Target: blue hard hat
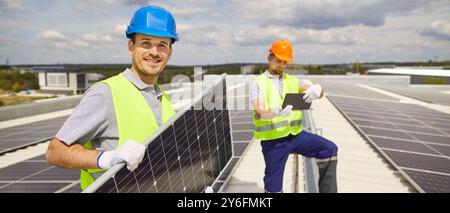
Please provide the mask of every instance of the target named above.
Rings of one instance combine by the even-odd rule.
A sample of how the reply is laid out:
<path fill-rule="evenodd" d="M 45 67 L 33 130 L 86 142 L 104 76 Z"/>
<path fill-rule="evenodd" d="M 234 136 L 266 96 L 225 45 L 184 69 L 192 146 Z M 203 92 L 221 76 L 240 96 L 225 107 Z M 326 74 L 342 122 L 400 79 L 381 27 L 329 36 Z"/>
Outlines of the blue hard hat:
<path fill-rule="evenodd" d="M 173 42 L 178 41 L 178 35 L 176 32 L 176 25 L 175 20 L 171 13 L 161 7 L 155 6 L 145 6 L 136 11 L 132 18 L 128 27 L 127 26 L 126 34 L 127 38 L 131 38 L 131 35 L 137 33 L 145 34 L 154 36 L 172 38 Z"/>

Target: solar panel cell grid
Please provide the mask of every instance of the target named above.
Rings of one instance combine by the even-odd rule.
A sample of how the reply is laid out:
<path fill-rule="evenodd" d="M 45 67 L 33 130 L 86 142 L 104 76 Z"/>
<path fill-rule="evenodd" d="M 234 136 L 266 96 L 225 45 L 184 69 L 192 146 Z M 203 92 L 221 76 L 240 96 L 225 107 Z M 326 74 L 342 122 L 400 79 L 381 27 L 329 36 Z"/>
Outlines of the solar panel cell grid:
<path fill-rule="evenodd" d="M 117 189 L 114 177 L 111 177 L 111 178 L 98 188 L 96 192 L 99 193 L 118 193 L 118 189 Z"/>
<path fill-rule="evenodd" d="M 442 132 L 438 130 L 433 129 L 428 127 L 417 126 L 400 124 L 396 124 L 394 125 L 400 129 L 411 132 L 416 132 L 432 134 L 442 134 Z"/>
<path fill-rule="evenodd" d="M 414 168 L 424 170 L 439 172 L 446 173 L 450 173 L 450 167 L 447 165 L 450 165 L 450 160 L 446 158 L 442 157 L 423 155 L 424 154 L 407 153 L 395 151 L 385 151 L 390 158 L 397 162 L 399 166 L 404 167 Z"/>
<path fill-rule="evenodd" d="M 437 174 L 426 172 L 417 171 L 405 169 L 404 171 L 417 182 L 418 185 L 426 192 L 442 193 L 446 193 L 450 192 L 450 179 L 448 175 Z"/>
<path fill-rule="evenodd" d="M 354 119 L 354 122 L 360 126 L 371 127 L 381 128 L 392 129 L 398 129 L 398 128 L 391 124 L 385 122 L 379 121 L 364 120 Z"/>
<path fill-rule="evenodd" d="M 79 172 L 75 172 L 73 171 L 71 172 L 61 168 L 56 167 L 52 167 L 44 172 L 40 173 L 37 174 L 27 178 L 23 179 L 25 181 L 78 181 L 80 177 L 80 176 Z"/>
<path fill-rule="evenodd" d="M 409 142 L 400 140 L 390 139 L 378 137 L 374 137 L 370 136 L 370 137 L 379 147 L 384 148 L 394 149 L 401 150 L 417 152 L 432 154 L 439 154 L 426 145 L 419 142 Z"/>
<path fill-rule="evenodd" d="M 35 162 L 21 162 L 11 166 L 7 167 L 0 170 L 0 181 L 15 181 L 25 177 L 31 176 L 32 175 L 43 170 L 43 169 L 47 169 L 51 167 L 51 165 L 45 163 Z"/>
<path fill-rule="evenodd" d="M 431 144 L 428 146 L 430 146 L 437 151 L 446 156 L 450 156 L 450 146 L 446 146 L 440 145 Z"/>
<path fill-rule="evenodd" d="M 446 136 L 429 135 L 427 134 L 409 133 L 412 135 L 416 138 L 421 141 L 425 141 L 430 142 L 444 144 L 450 145 L 450 137 Z"/>
<path fill-rule="evenodd" d="M 54 136 L 59 127 L 62 125 L 67 118 L 67 116 L 63 116 L 65 117 L 60 117 L 43 121 L 36 122 L 19 126 L 0 129 L 0 153 L 11 151 L 20 147 L 25 146 L 34 142 L 40 141 L 50 137 Z M 20 135 L 20 137 L 17 136 Z"/>
<path fill-rule="evenodd" d="M 413 140 L 414 138 L 406 133 L 399 131 L 394 131 L 383 129 L 374 128 L 360 127 L 365 133 L 369 135 L 386 136 L 396 138 L 404 139 L 408 139 Z"/>
<path fill-rule="evenodd" d="M 49 193 L 54 192 L 62 188 L 68 184 L 66 183 L 39 183 L 41 184 L 29 183 L 18 182 L 7 186 L 0 188 L 0 192 L 3 193 L 12 193 L 10 192 L 19 193 Z"/>
<path fill-rule="evenodd" d="M 450 120 L 450 116 L 418 105 L 395 102 L 381 101 L 373 101 L 371 100 L 332 96 L 328 98 L 348 117 L 376 146 L 380 148 L 397 168 L 404 171 L 412 180 L 419 189 L 428 192 L 450 192 L 449 181 L 450 183 L 450 161 L 448 157 L 450 153 L 450 135 L 448 135 L 450 124 L 445 121 Z M 379 113 L 375 111 L 380 108 L 389 112 L 390 116 L 384 116 L 388 113 Z M 364 112 L 366 109 L 373 112 Z"/>

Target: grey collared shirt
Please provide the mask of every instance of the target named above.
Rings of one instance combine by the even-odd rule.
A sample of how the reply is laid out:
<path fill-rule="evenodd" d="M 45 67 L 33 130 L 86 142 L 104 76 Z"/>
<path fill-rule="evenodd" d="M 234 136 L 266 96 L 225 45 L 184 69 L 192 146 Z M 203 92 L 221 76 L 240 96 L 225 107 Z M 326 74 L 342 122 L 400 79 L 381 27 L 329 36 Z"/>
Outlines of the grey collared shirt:
<path fill-rule="evenodd" d="M 79 104 L 75 108 L 73 112 L 63 125 L 56 135 L 57 138 L 68 145 L 75 143 L 83 144 L 91 140 L 95 148 L 99 148 L 103 150 L 114 150 L 117 146 L 119 137 L 111 91 L 108 85 L 103 83 L 97 83 L 87 90 Z M 152 110 L 159 126 L 162 124 L 161 99 L 162 94 L 158 86 L 148 85 L 138 78 L 130 69 L 126 69 L 123 73 L 126 78 L 139 90 Z"/>

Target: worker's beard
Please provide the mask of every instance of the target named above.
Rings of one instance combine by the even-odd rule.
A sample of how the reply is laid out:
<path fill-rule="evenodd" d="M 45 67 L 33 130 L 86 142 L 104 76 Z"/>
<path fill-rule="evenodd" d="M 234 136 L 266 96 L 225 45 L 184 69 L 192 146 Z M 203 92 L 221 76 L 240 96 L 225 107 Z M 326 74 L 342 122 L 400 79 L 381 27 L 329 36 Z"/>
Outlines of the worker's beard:
<path fill-rule="evenodd" d="M 272 74 L 280 76 L 283 74 L 284 70 L 284 68 L 270 68 Z"/>

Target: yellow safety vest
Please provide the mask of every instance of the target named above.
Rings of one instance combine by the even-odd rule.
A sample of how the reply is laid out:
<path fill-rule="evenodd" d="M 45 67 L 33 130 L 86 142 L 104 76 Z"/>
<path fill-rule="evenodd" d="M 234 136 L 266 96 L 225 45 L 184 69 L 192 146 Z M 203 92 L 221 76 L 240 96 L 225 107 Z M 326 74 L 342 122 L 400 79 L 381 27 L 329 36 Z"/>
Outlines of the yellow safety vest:
<path fill-rule="evenodd" d="M 269 119 L 265 119 L 257 118 L 255 110 L 253 113 L 253 120 L 254 128 L 253 133 L 255 138 L 261 140 L 270 140 L 277 139 L 291 135 L 289 134 L 296 135 L 302 131 L 302 111 L 298 110 L 293 110 L 291 115 L 288 117 L 279 116 Z M 255 79 L 259 87 L 260 91 L 264 97 L 265 107 L 267 109 L 281 108 L 285 97 L 287 93 L 299 93 L 299 84 L 296 78 L 285 73 L 283 75 L 283 94 L 280 95 L 277 88 L 273 84 L 267 73 L 263 73 Z"/>
<path fill-rule="evenodd" d="M 158 125 L 152 110 L 148 105 L 146 101 L 138 89 L 121 73 L 120 74 L 100 82 L 102 83 L 106 83 L 110 88 L 113 100 L 114 108 L 119 134 L 119 139 L 118 146 L 123 145 L 129 138 L 139 142 L 144 142 L 158 127 Z M 93 183 L 96 178 L 102 174 L 105 170 L 101 169 L 81 169 L 80 184 L 82 190 L 86 189 L 89 185 Z M 162 97 L 161 110 L 163 123 L 164 123 L 176 114 L 167 95 L 162 91 Z M 83 146 L 88 149 L 94 149 L 91 141 L 88 142 Z"/>

